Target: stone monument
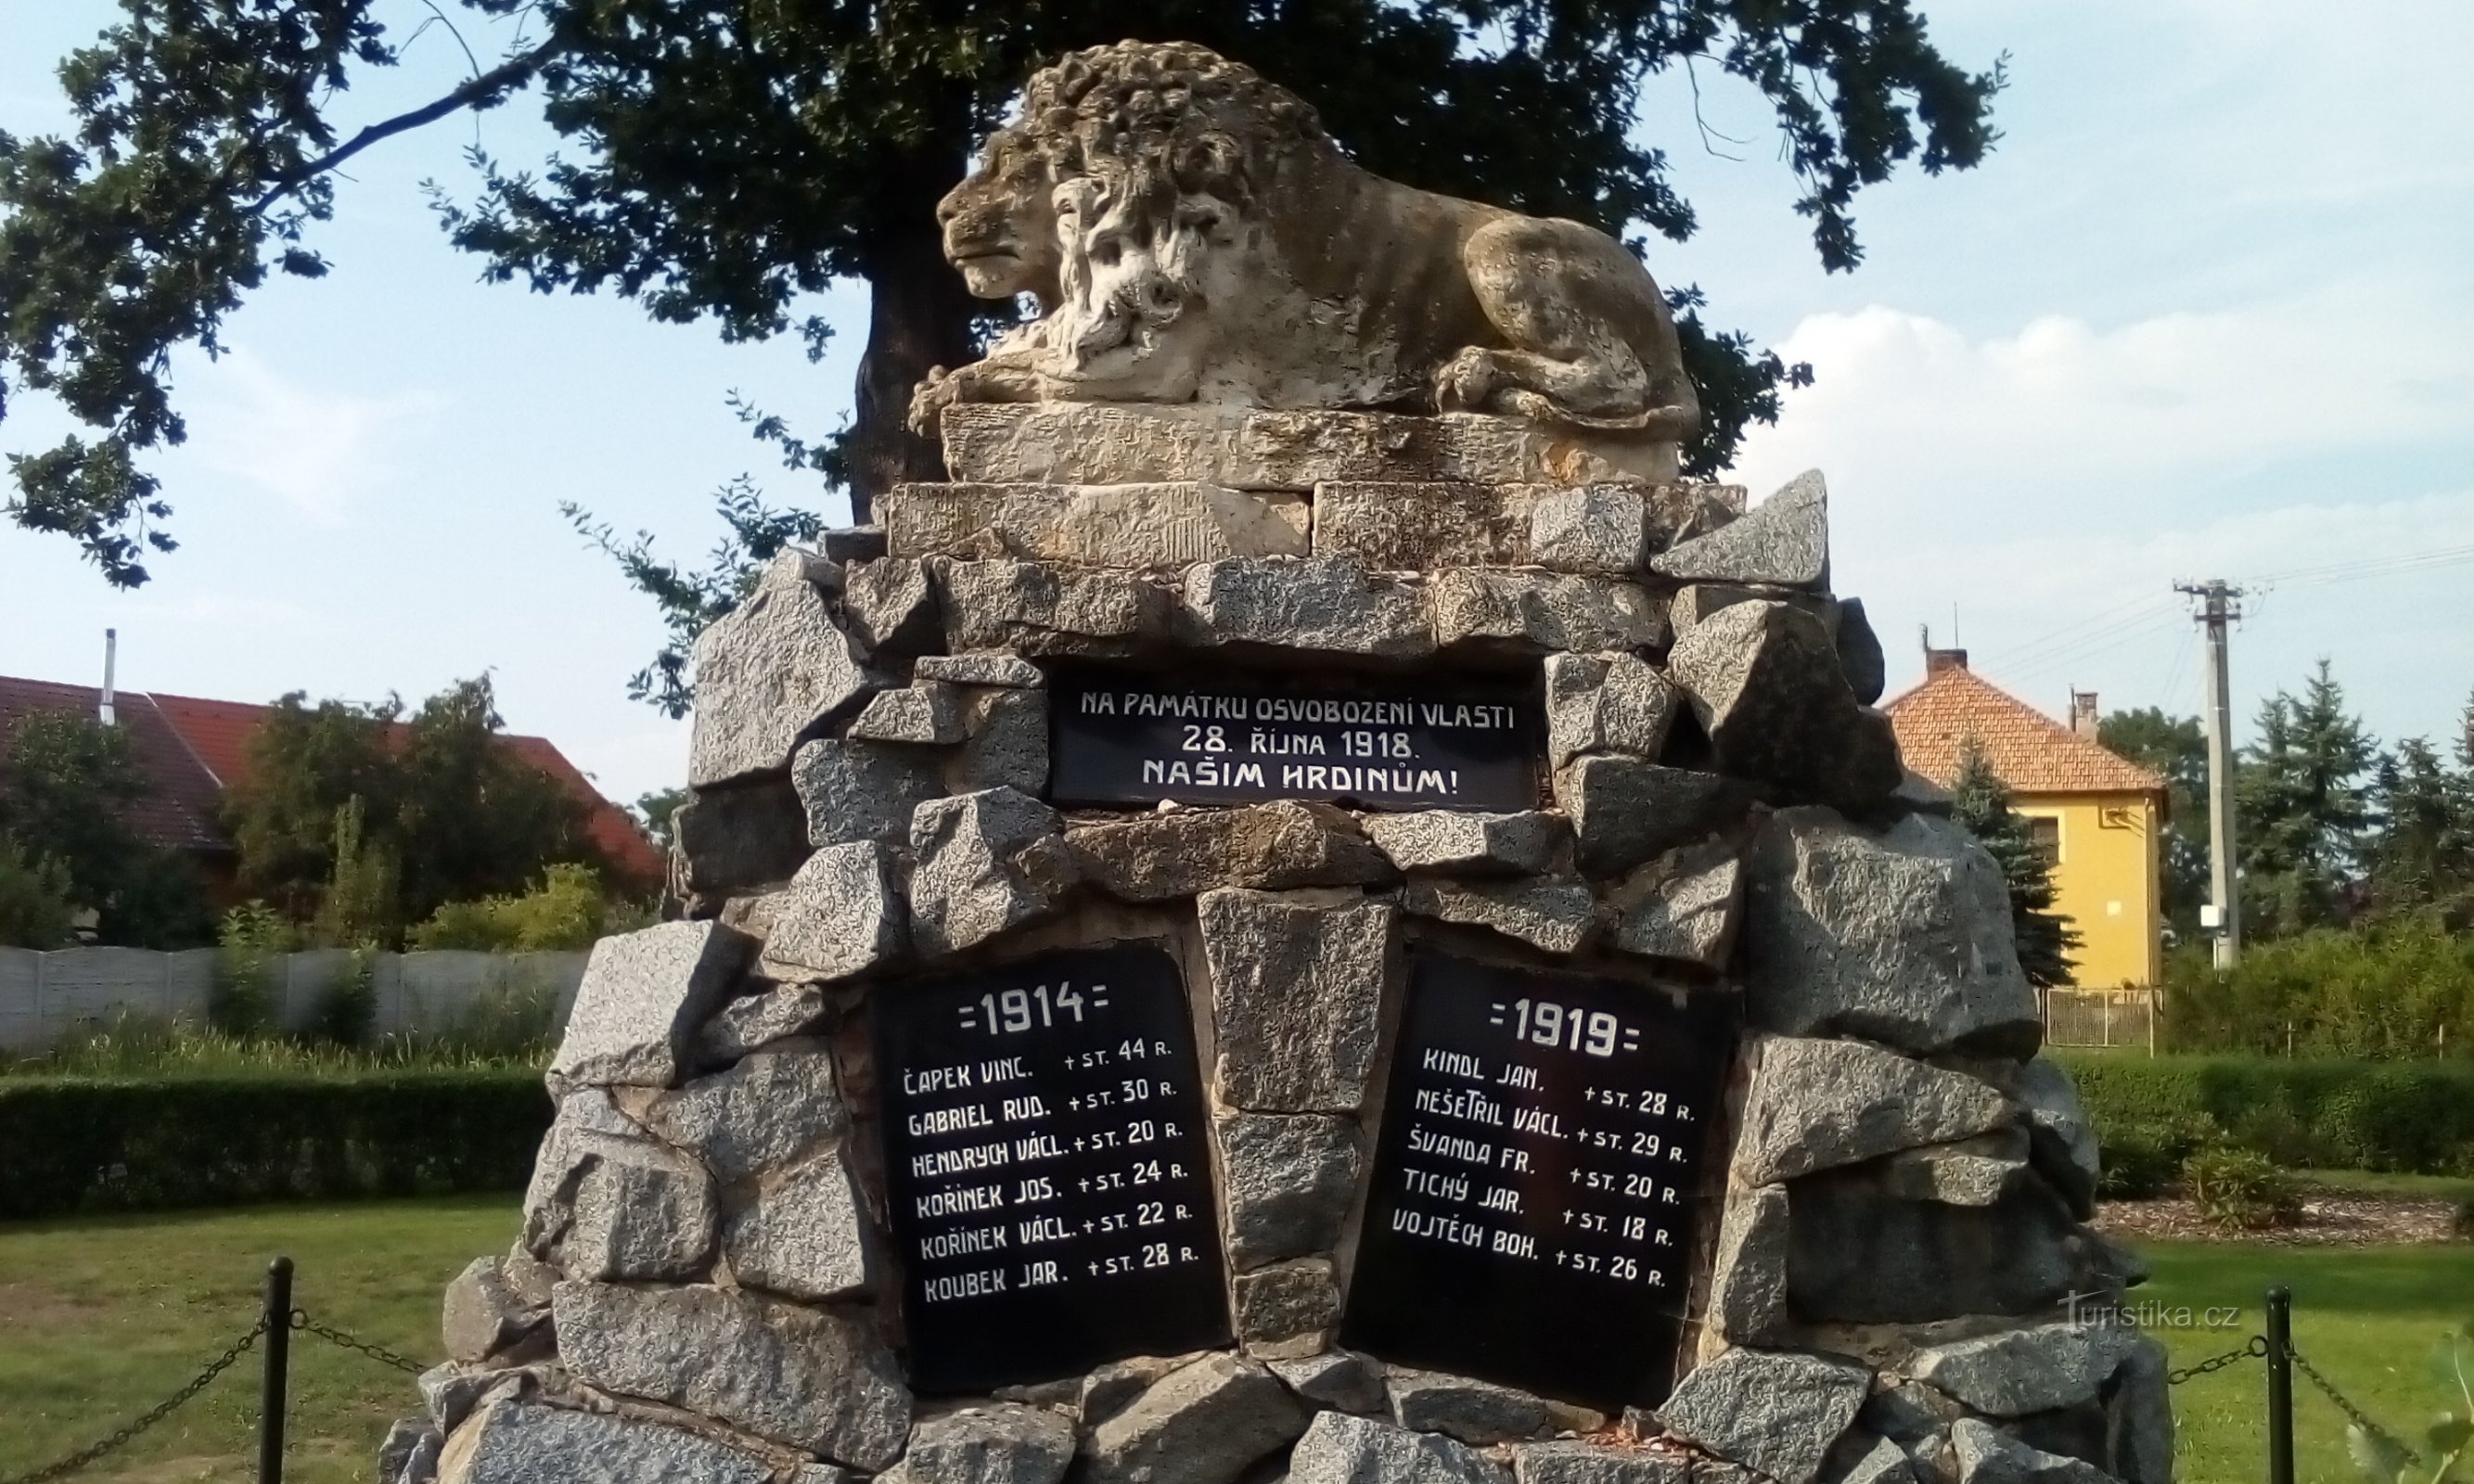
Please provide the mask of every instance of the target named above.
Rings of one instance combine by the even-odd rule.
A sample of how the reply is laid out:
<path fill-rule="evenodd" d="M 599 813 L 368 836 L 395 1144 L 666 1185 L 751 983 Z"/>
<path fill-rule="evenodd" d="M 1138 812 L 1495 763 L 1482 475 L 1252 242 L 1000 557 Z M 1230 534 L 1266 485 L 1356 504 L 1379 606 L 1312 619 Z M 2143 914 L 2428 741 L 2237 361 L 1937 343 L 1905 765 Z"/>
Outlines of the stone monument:
<path fill-rule="evenodd" d="M 980 293 L 1034 297 L 1040 318 L 918 395 L 954 480 L 889 491 L 882 523 L 783 556 L 698 644 L 691 802 L 678 814 L 673 921 L 598 944 L 547 1078 L 557 1107 L 510 1252 L 474 1261 L 447 1290 L 443 1364 L 381 1456 L 385 1484 L 566 1481 L 1615 1484 L 2167 1483 L 2172 1435 L 2159 1346 L 2086 1316 L 2142 1275 L 2090 1228 L 2096 1144 L 2065 1074 L 2045 1059 L 1998 869 L 1898 760 L 1862 605 L 1830 594 L 1826 490 L 1808 474 L 1748 510 L 1742 489 L 1675 479 L 1676 442 L 1696 416 L 1656 286 L 1599 233 L 1394 186 L 1347 164 L 1295 96 L 1198 47 L 1128 43 L 1076 55 L 1031 80 L 1022 114 L 943 208 L 949 252 Z"/>

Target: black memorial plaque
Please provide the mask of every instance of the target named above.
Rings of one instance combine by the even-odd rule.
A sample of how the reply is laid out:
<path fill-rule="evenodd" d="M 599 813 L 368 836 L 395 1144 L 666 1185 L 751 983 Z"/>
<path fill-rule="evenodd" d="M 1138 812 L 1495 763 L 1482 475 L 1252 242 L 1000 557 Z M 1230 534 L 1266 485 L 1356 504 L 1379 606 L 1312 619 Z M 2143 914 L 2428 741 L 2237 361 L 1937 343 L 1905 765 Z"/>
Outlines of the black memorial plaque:
<path fill-rule="evenodd" d="M 1660 991 L 1613 980 L 1420 955 L 1414 959 L 1340 1342 L 1402 1365 L 1449 1371 L 1607 1409 L 1660 1403 L 1670 1390 L 1697 1223 L 1699 1165 L 1732 1050 L 1732 1021 L 1716 996 L 1696 996 L 1681 1008 Z"/>
<path fill-rule="evenodd" d="M 1128 1355 L 1184 1353 L 1230 1340 L 1198 1062 L 1181 978 L 1170 955 L 1151 945 L 1060 952 L 941 980 L 890 986 L 875 998 L 875 1046 L 883 1104 L 886 1186 L 904 1276 L 911 1384 L 929 1393 L 973 1392 L 1066 1376 Z"/>
<path fill-rule="evenodd" d="M 1373 808 L 1456 808 L 1516 812 L 1539 807 L 1537 757 L 1542 748 L 1542 704 L 1534 690 L 1519 685 L 1372 678 L 1353 685 L 1233 676 L 1225 682 L 1199 683 L 1098 671 L 1062 672 L 1053 679 L 1051 798 L 1064 804 L 1230 803 L 1289 799 L 1344 800 Z"/>

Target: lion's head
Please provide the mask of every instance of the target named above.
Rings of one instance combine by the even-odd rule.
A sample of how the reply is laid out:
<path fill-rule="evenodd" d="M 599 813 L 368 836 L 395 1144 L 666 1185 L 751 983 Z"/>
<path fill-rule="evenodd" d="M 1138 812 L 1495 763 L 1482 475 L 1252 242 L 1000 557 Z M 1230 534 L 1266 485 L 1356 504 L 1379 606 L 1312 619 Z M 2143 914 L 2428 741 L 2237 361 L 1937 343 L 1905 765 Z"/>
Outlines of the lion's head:
<path fill-rule="evenodd" d="M 971 294 L 982 299 L 1006 299 L 1029 293 L 1051 306 L 1057 298 L 1059 245 L 1052 196 L 1055 182 L 1047 152 L 1017 131 L 1004 130 L 991 136 L 979 167 L 941 199 L 936 209 L 946 256 L 961 274 Z"/>

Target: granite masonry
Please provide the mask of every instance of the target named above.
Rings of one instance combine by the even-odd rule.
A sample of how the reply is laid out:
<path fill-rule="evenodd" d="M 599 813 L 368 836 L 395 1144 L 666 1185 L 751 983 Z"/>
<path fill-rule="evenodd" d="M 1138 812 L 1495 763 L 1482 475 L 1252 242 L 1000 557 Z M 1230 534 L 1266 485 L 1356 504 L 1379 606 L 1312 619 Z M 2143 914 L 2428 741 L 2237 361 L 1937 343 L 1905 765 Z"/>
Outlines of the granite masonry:
<path fill-rule="evenodd" d="M 1494 464 L 1465 455 L 1451 481 L 1318 479 L 1310 453 L 1286 450 L 1285 488 L 1079 482 L 1078 446 L 1171 473 L 1189 430 L 1125 410 L 973 408 L 948 444 L 957 482 L 893 490 L 883 523 L 775 560 L 753 597 L 701 639 L 694 777 L 673 870 L 674 921 L 600 943 L 547 1081 L 558 1107 L 512 1250 L 473 1263 L 447 1292 L 444 1364 L 386 1446 L 384 1484 L 570 1479 L 1013 1481 L 1467 1480 L 2170 1480 L 2171 1426 L 2154 1343 L 2069 1309 L 2139 1280 L 2136 1264 L 2086 1228 L 2095 1160 L 2068 1078 L 2044 1059 L 1997 868 L 1962 832 L 1903 785 L 1860 607 L 1827 593 L 1827 497 L 1815 474 L 1748 508 L 1739 489 L 1666 482 L 1558 485 L 1516 444 Z M 1721 1007 L 1732 1038 L 1694 1211 L 1670 1387 L 1650 1405 L 1609 1407 L 1413 1366 L 1340 1345 L 1409 960 L 1428 948 L 1529 969 L 1580 969 L 1673 1003 Z M 955 1396 L 913 1391 L 904 1267 L 882 1130 L 899 1111 L 868 1026 L 918 983 L 1128 942 L 1157 946 L 1178 965 L 1204 1085 L 1208 1253 L 1225 1341 Z M 1278 799 L 1079 806 L 1048 798 L 1056 675 L 1172 696 L 1223 678 L 1243 695 L 1468 678 L 1512 697 L 1535 794 L 1526 809 L 1400 808 L 1362 767 Z M 1009 467 L 1031 443 L 1055 450 L 1037 483 Z M 1400 418 L 1395 443 L 1419 447 L 1429 420 Z"/>

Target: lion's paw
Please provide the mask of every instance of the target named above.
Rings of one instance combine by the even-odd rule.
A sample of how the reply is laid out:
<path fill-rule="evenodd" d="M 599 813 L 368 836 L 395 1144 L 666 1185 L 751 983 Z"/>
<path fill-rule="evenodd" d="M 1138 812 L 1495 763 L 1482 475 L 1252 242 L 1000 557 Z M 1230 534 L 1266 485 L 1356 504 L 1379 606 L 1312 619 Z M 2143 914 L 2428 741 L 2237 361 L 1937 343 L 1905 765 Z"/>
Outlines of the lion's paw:
<path fill-rule="evenodd" d="M 1482 347 L 1469 347 L 1461 352 L 1438 371 L 1435 377 L 1435 397 L 1440 411 L 1482 410 L 1494 391 L 1497 379 L 1492 355 Z"/>
<path fill-rule="evenodd" d="M 941 412 L 960 400 L 960 378 L 942 366 L 932 368 L 927 376 L 914 389 L 908 412 L 907 426 L 914 435 L 929 438 L 937 437 Z"/>

